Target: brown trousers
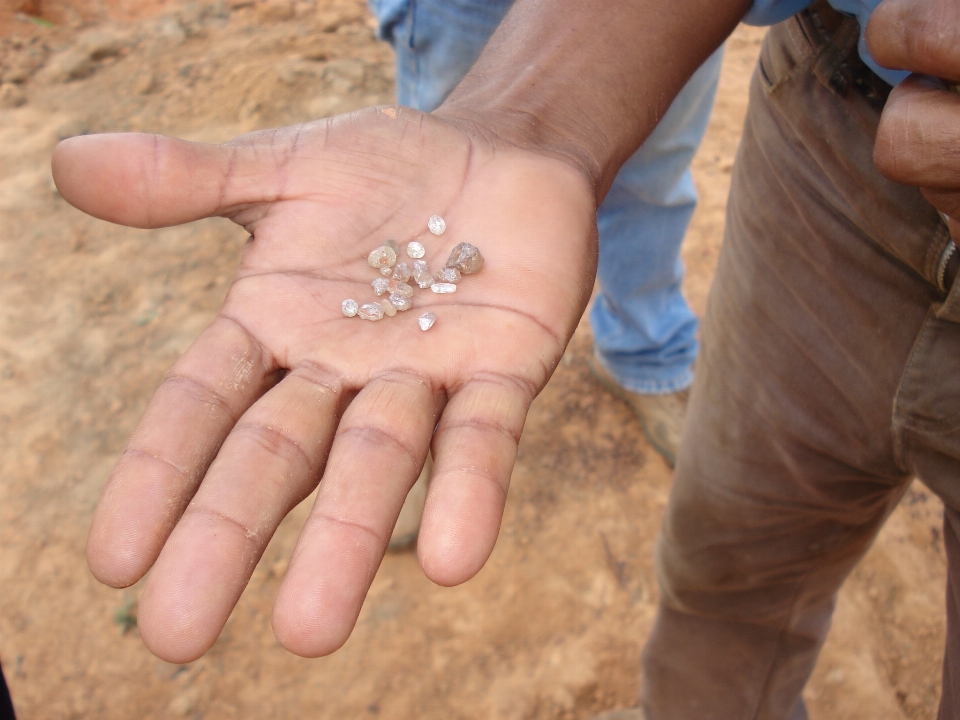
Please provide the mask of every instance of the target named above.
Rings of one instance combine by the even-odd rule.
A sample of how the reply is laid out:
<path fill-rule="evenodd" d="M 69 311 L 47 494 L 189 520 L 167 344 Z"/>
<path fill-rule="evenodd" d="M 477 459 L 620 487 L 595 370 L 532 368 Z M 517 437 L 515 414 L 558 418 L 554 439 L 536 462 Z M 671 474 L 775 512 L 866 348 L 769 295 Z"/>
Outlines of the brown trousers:
<path fill-rule="evenodd" d="M 917 190 L 880 177 L 871 159 L 881 104 L 856 86 L 833 81 L 842 53 L 816 31 L 807 12 L 770 29 L 752 85 L 749 110 L 733 179 L 724 244 L 705 319 L 702 352 L 658 554 L 662 607 L 644 655 L 643 707 L 648 720 L 797 720 L 807 717 L 800 696 L 826 635 L 839 586 L 861 558 L 914 476 L 920 477 L 946 503 L 945 540 L 948 562 L 948 636 L 940 719 L 960 717 L 960 280 L 947 293 L 937 288 L 937 265 L 950 237 L 945 224 Z"/>

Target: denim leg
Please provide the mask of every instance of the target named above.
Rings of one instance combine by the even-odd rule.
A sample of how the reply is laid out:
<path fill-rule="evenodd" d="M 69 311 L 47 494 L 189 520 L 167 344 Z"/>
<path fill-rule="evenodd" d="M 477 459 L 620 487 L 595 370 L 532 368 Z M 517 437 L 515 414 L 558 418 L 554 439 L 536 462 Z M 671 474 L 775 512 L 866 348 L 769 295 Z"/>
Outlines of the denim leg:
<path fill-rule="evenodd" d="M 722 47 L 700 67 L 677 97 L 653 133 L 621 169 L 598 213 L 600 293 L 589 315 L 597 350 L 603 364 L 625 389 L 648 394 L 666 394 L 688 387 L 692 382 L 692 365 L 697 353 L 697 321 L 681 292 L 683 266 L 678 254 L 697 199 L 689 165 L 703 137 L 715 97 L 722 61 Z"/>
<path fill-rule="evenodd" d="M 683 270 L 678 253 L 697 200 L 689 166 L 707 126 L 722 62 L 722 48 L 709 58 L 685 86 L 646 143 L 624 164 L 598 214 L 600 249 L 598 274 L 601 292 L 590 316 L 600 360 L 624 388 L 650 394 L 665 394 L 688 387 L 692 381 L 692 364 L 697 354 L 697 320 L 680 292 Z M 370 0 L 379 21 L 381 37 L 391 43 L 396 53 L 397 103 L 426 111 L 434 110 L 466 74 L 511 5 L 512 0 Z"/>
<path fill-rule="evenodd" d="M 429 112 L 439 106 L 469 70 L 479 56 L 487 41 L 509 9 L 513 0 L 370 0 L 371 8 L 378 20 L 380 37 L 391 44 L 396 54 L 396 91 L 398 104 Z"/>

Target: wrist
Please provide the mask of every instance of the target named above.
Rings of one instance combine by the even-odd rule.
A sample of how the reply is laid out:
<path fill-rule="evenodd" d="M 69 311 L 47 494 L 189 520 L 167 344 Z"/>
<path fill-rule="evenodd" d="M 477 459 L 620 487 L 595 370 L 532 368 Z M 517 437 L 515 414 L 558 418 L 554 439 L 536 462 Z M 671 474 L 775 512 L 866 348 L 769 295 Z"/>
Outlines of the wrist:
<path fill-rule="evenodd" d="M 461 93 L 451 98 L 432 113 L 445 121 L 461 127 L 469 134 L 491 143 L 533 153 L 558 160 L 570 166 L 583 176 L 593 192 L 598 195 L 604 193 L 616 172 L 614 168 L 608 182 L 609 154 L 596 139 L 590 138 L 588 130 L 568 127 L 568 123 L 559 123 L 554 119 L 546 120 L 547 115 L 529 107 L 520 108 L 475 97 L 469 93 Z"/>

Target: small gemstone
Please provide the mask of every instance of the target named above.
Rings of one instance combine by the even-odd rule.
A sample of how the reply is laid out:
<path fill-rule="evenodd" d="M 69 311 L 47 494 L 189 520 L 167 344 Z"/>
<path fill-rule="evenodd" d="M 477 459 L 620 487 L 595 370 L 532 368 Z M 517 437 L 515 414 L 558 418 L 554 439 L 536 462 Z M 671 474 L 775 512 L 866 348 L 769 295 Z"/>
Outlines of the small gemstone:
<path fill-rule="evenodd" d="M 408 257 L 415 259 L 423 258 L 425 254 L 425 247 L 420 243 L 415 241 L 408 244 L 406 250 Z"/>
<path fill-rule="evenodd" d="M 441 294 L 454 293 L 457 289 L 457 285 L 450 283 L 445 283 L 437 282 L 432 285 L 431 289 L 434 293 Z"/>
<path fill-rule="evenodd" d="M 408 297 L 412 297 L 414 290 L 409 284 L 395 280 L 391 280 L 388 284 L 388 291 L 392 294 L 399 294 Z"/>
<path fill-rule="evenodd" d="M 427 312 L 418 317 L 418 324 L 422 331 L 427 331 L 433 326 L 437 319 L 437 316 L 432 312 Z"/>
<path fill-rule="evenodd" d="M 391 248 L 387 246 L 382 246 L 373 250 L 368 256 L 368 263 L 373 267 L 378 268 L 391 267 L 395 264 L 397 256 L 396 252 Z"/>
<path fill-rule="evenodd" d="M 409 310 L 412 306 L 412 298 L 398 293 L 394 293 L 389 296 L 389 301 L 397 310 L 404 311 Z"/>
<path fill-rule="evenodd" d="M 446 267 L 437 272 L 436 277 L 436 281 L 444 283 L 456 283 L 460 281 L 461 277 L 460 271 L 454 267 Z"/>
<path fill-rule="evenodd" d="M 347 299 L 342 302 L 342 310 L 343 314 L 347 317 L 353 317 L 357 315 L 359 307 L 358 303 L 352 299 Z"/>
<path fill-rule="evenodd" d="M 413 271 L 413 278 L 421 290 L 431 286 L 434 282 L 431 276 L 427 262 L 422 260 L 418 260 L 414 262 Z"/>
<path fill-rule="evenodd" d="M 370 283 L 378 297 L 381 296 L 389 290 L 390 281 L 383 277 L 377 277 Z"/>
<path fill-rule="evenodd" d="M 387 277 L 391 275 L 393 271 L 391 267 L 384 267 L 380 269 L 380 273 L 385 277 Z"/>
<path fill-rule="evenodd" d="M 374 321 L 381 320 L 384 314 L 382 303 L 374 303 L 368 303 L 363 305 L 359 308 L 358 315 L 361 319 Z"/>
<path fill-rule="evenodd" d="M 395 316 L 397 312 L 397 308 L 390 302 L 388 301 L 386 302 L 381 302 L 382 309 L 384 314 L 391 317 Z"/>
<path fill-rule="evenodd" d="M 484 260 L 478 249 L 474 246 L 468 243 L 459 243 L 452 251 L 446 264 L 447 268 L 456 268 L 464 274 L 470 274 L 478 272 L 484 264 Z"/>
<path fill-rule="evenodd" d="M 400 252 L 399 246 L 396 241 L 390 239 L 383 244 L 393 250 L 396 255 L 399 256 Z"/>
<path fill-rule="evenodd" d="M 392 279 L 402 282 L 406 282 L 412 277 L 412 271 L 409 265 L 405 262 L 399 262 L 395 267 L 392 274 Z"/>
<path fill-rule="evenodd" d="M 446 224 L 444 219 L 438 215 L 433 215 L 428 220 L 428 228 L 431 233 L 435 235 L 442 235 L 446 229 Z"/>

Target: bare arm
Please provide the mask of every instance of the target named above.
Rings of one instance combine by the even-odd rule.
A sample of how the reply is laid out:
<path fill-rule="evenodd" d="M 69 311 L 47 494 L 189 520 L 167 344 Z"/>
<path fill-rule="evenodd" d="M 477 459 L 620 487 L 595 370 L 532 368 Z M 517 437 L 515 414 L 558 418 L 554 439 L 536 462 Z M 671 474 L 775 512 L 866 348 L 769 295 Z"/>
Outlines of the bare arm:
<path fill-rule="evenodd" d="M 475 66 L 436 113 L 444 117 L 470 119 L 486 132 L 492 132 L 520 146 L 556 155 L 580 167 L 602 198 L 621 165 L 651 133 L 689 77 L 728 36 L 752 4 L 752 0 L 614 0 L 599 2 L 592 0 L 519 0 L 491 39 Z"/>

